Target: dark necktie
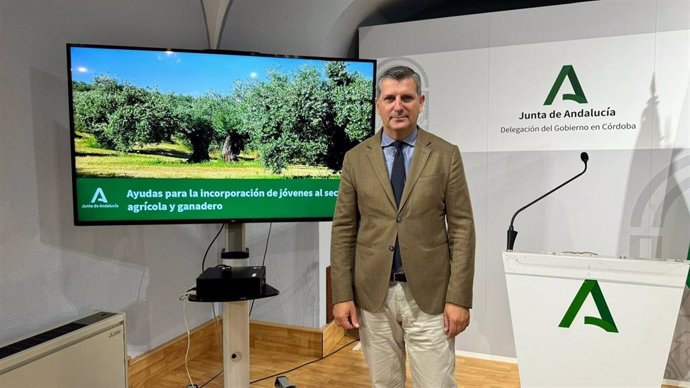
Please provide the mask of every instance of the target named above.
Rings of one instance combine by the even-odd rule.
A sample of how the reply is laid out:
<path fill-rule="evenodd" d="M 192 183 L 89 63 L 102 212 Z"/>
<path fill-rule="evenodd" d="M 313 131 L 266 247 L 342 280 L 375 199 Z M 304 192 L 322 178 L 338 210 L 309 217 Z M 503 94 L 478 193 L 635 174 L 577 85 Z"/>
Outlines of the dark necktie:
<path fill-rule="evenodd" d="M 406 177 L 404 162 L 403 146 L 405 143 L 398 140 L 393 143 L 395 150 L 395 155 L 392 168 L 391 177 L 391 182 L 397 206 L 400 207 L 400 203 L 405 183 Z M 394 252 L 392 269 L 393 273 L 398 273 L 403 271 L 398 237 L 396 235 L 396 239 Z"/>
<path fill-rule="evenodd" d="M 393 145 L 395 149 L 395 155 L 392 168 L 391 177 L 391 182 L 396 201 L 396 204 L 399 208 L 401 198 L 405 183 L 406 176 L 404 162 L 403 146 L 405 143 L 401 141 L 395 141 Z"/>

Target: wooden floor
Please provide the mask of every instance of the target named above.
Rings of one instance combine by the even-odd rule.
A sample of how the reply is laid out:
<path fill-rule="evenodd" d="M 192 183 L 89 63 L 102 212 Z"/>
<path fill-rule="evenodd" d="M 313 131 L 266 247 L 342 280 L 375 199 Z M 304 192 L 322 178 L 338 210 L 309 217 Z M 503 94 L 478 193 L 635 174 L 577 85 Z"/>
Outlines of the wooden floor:
<path fill-rule="evenodd" d="M 275 374 L 285 375 L 298 388 L 350 388 L 369 387 L 368 371 L 362 351 L 352 351 L 356 344 L 351 338 L 343 338 L 340 343 L 342 349 L 325 358 L 288 373 L 286 371 L 317 359 L 312 357 L 293 355 L 281 352 L 251 348 L 250 354 L 250 387 L 274 388 Z M 478 387 L 497 388 L 520 387 L 517 364 L 483 360 L 457 356 L 456 361 L 456 369 L 455 376 L 459 387 Z M 189 367 L 194 383 L 200 387 L 223 388 L 222 355 L 217 345 L 202 355 L 190 360 Z M 184 366 L 175 370 L 160 380 L 147 382 L 144 388 L 186 388 L 189 382 Z M 412 387 L 408 371 L 407 388 Z M 665 385 L 661 388 L 672 388 L 674 387 Z"/>
<path fill-rule="evenodd" d="M 356 344 L 352 339 L 346 338 L 341 341 L 342 349 L 321 360 L 288 373 L 282 373 L 308 362 L 316 360 L 315 358 L 257 349 L 250 349 L 250 387 L 274 388 L 275 376 L 260 381 L 260 379 L 279 373 L 288 377 L 291 383 L 300 388 L 353 388 L 370 386 L 367 367 L 362 351 L 352 351 Z M 516 364 L 481 360 L 472 358 L 457 357 L 455 376 L 459 387 L 494 387 L 498 388 L 519 387 L 519 376 Z M 194 383 L 200 387 L 207 382 L 207 388 L 223 388 L 223 374 L 217 375 L 222 369 L 222 356 L 217 347 L 205 354 L 189 361 L 189 367 Z M 189 383 L 185 368 L 181 367 L 161 380 L 149 382 L 146 388 L 185 388 Z M 411 387 L 409 376 L 407 387 Z"/>

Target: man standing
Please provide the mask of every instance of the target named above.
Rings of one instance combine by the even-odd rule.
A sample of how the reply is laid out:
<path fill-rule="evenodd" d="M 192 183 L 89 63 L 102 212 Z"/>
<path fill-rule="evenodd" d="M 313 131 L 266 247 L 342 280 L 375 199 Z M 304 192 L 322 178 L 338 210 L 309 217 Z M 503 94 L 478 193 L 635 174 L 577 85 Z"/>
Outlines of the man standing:
<path fill-rule="evenodd" d="M 456 387 L 454 376 L 455 363 L 454 337 L 469 326 L 473 284 L 475 237 L 471 203 L 458 147 L 417 127 L 417 119 L 425 103 L 419 75 L 407 66 L 397 66 L 387 70 L 378 78 L 376 106 L 384 128 L 348 152 L 345 156 L 332 230 L 331 269 L 335 322 L 345 329 L 358 328 L 362 345 L 374 388 L 402 388 L 405 383 L 405 360 L 408 353 L 414 388 L 439 388 Z"/>

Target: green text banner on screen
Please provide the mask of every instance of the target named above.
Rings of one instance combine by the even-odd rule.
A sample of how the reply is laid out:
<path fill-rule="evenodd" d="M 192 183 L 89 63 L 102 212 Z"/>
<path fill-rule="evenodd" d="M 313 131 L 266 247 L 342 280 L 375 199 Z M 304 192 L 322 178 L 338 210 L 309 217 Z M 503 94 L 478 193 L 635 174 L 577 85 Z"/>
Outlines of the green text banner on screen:
<path fill-rule="evenodd" d="M 332 217 L 340 179 L 258 180 L 251 179 L 230 181 L 214 179 L 185 180 L 179 179 L 130 179 L 108 178 L 78 178 L 77 183 L 78 198 L 77 203 L 78 218 L 81 222 L 118 221 L 160 221 L 185 219 L 189 220 L 248 219 L 269 219 L 298 217 L 319 219 Z"/>

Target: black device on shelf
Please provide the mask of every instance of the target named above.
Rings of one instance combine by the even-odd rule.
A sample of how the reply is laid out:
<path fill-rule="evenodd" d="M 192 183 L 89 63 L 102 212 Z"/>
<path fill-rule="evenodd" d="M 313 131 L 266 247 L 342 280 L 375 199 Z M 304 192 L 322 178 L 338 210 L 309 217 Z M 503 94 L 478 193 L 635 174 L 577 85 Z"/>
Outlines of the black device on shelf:
<path fill-rule="evenodd" d="M 267 284 L 265 279 L 266 271 L 264 266 L 233 267 L 224 265 L 219 265 L 206 269 L 196 280 L 196 295 L 189 300 L 204 302 L 236 301 L 258 299 L 278 295 L 278 290 Z"/>

